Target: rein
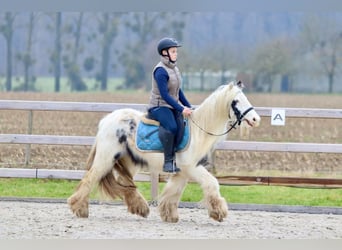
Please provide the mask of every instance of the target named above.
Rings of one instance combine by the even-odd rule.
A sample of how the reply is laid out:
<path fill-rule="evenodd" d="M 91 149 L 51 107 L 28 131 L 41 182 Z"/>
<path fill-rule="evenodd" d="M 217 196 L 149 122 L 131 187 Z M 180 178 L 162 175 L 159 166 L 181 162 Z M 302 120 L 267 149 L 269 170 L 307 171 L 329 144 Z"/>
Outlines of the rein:
<path fill-rule="evenodd" d="M 213 136 L 222 136 L 228 134 L 232 129 L 236 129 L 236 125 L 240 125 L 242 121 L 242 120 L 250 111 L 254 109 L 254 107 L 251 107 L 246 110 L 241 114 L 241 113 L 236 107 L 236 103 L 238 103 L 234 100 L 231 105 L 231 109 L 232 108 L 237 119 L 230 127 L 228 130 L 223 133 L 219 134 L 215 134 L 208 131 L 207 131 L 198 125 L 192 118 L 192 116 L 190 116 L 190 120 L 201 130 L 207 134 Z"/>

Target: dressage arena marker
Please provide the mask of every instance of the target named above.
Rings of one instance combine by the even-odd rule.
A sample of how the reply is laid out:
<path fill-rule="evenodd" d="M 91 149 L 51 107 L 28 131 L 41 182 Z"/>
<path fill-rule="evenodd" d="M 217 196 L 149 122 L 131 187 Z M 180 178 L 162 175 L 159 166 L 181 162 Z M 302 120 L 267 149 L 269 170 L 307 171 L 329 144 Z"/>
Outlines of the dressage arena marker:
<path fill-rule="evenodd" d="M 285 110 L 283 109 L 272 109 L 271 120 L 271 125 L 276 126 L 284 126 L 285 124 Z"/>

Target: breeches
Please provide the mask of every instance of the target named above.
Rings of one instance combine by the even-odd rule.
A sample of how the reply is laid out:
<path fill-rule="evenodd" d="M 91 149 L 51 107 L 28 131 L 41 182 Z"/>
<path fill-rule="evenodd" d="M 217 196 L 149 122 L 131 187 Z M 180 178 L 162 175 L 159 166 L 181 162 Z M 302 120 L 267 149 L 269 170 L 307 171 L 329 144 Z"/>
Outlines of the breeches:
<path fill-rule="evenodd" d="M 182 113 L 174 109 L 171 109 L 167 107 L 155 107 L 150 109 L 149 110 L 149 117 L 158 121 L 159 121 L 161 126 L 176 136 L 176 144 L 177 146 L 180 142 L 184 133 L 184 119 Z"/>

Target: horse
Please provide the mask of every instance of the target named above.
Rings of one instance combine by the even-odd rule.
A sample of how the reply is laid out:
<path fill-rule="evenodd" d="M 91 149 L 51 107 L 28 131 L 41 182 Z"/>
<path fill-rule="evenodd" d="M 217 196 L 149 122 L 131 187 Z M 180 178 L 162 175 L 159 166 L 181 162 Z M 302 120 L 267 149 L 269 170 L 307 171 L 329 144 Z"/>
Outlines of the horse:
<path fill-rule="evenodd" d="M 190 137 L 189 142 L 185 150 L 176 153 L 176 162 L 181 171 L 175 174 L 170 174 L 166 184 L 158 198 L 158 211 L 163 222 L 175 223 L 179 221 L 178 206 L 184 189 L 190 179 L 198 183 L 203 191 L 203 203 L 208 212 L 209 217 L 221 223 L 228 214 L 228 207 L 227 203 L 220 193 L 218 180 L 206 169 L 204 161 L 209 151 L 214 147 L 216 143 L 224 139 L 228 131 L 244 122 L 249 127 L 259 127 L 260 118 L 244 94 L 242 82 L 230 82 L 219 87 L 206 98 L 192 113 L 188 120 L 190 131 Z M 122 108 L 108 114 L 99 121 L 97 133 L 86 163 L 87 171 L 73 193 L 67 200 L 71 210 L 77 217 L 87 218 L 89 214 L 89 195 L 94 188 L 98 187 L 100 192 L 112 199 L 121 199 L 127 207 L 128 212 L 147 218 L 150 212 L 149 205 L 134 183 L 133 178 L 142 168 L 147 167 L 150 173 L 162 173 L 163 159 L 163 154 L 159 152 L 143 152 L 138 150 L 135 143 L 137 126 L 146 113 L 134 109 Z"/>

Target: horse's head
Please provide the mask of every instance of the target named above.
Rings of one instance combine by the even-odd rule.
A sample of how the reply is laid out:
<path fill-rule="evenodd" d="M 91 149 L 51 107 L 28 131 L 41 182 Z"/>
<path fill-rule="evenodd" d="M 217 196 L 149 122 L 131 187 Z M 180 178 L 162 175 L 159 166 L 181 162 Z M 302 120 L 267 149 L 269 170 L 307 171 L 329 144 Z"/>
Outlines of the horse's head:
<path fill-rule="evenodd" d="M 229 86 L 230 89 L 236 88 L 236 93 L 230 105 L 230 110 L 229 115 L 232 120 L 236 119 L 238 126 L 242 123 L 246 123 L 249 127 L 255 127 L 259 126 L 261 118 L 260 117 L 255 110 L 247 98 L 242 91 L 243 87 L 243 83 L 240 81 L 236 83 L 230 83 Z"/>

